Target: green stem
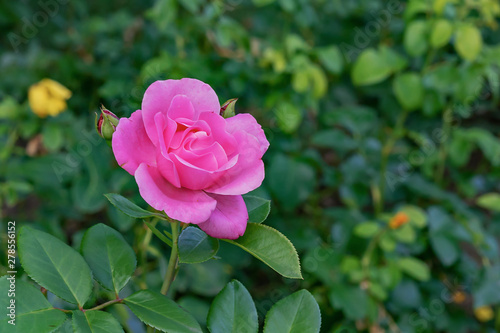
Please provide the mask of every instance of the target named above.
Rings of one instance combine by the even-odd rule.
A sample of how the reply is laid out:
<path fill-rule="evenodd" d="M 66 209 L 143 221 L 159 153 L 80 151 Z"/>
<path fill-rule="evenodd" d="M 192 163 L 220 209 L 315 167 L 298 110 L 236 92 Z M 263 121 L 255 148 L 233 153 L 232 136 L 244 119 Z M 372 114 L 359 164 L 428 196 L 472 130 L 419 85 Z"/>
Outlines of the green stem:
<path fill-rule="evenodd" d="M 452 115 L 452 110 L 448 107 L 443 114 L 442 121 L 443 122 L 442 127 L 442 140 L 440 143 L 438 159 L 438 163 L 435 176 L 435 181 L 438 185 L 442 182 L 444 175 L 448 151 L 447 150 L 447 142 L 451 131 Z"/>
<path fill-rule="evenodd" d="M 365 278 L 366 279 L 368 279 L 369 266 L 370 266 L 372 256 L 374 251 L 375 251 L 376 247 L 382 236 L 386 233 L 387 229 L 388 228 L 383 228 L 385 229 L 380 230 L 371 240 L 365 252 L 362 257 L 361 262 L 362 267 Z"/>
<path fill-rule="evenodd" d="M 119 298 L 112 300 L 99 305 L 93 308 L 89 309 L 83 310 L 84 312 L 86 311 L 90 311 L 99 310 L 111 305 L 118 303 L 122 303 L 123 301 L 123 299 Z"/>
<path fill-rule="evenodd" d="M 386 178 L 388 159 L 397 141 L 401 138 L 404 125 L 409 113 L 408 110 L 403 110 L 399 115 L 394 128 L 382 149 L 381 165 L 380 172 L 379 186 L 379 190 L 375 192 L 377 195 L 377 200 L 374 200 L 375 204 L 375 209 L 376 215 L 380 215 L 382 213 L 383 209 L 385 194 L 385 188 Z"/>
<path fill-rule="evenodd" d="M 142 242 L 140 246 L 141 250 L 141 254 L 140 258 L 141 266 L 145 268 L 145 266 L 146 266 L 147 254 L 148 248 L 152 238 L 152 231 L 149 227 L 146 231 L 145 235 Z M 141 277 L 141 283 L 142 287 L 146 287 L 146 272 L 147 274 L 146 268 L 143 273 Z M 158 220 L 159 219 L 155 219 L 150 222 L 153 227 L 157 224 Z"/>
<path fill-rule="evenodd" d="M 167 270 L 163 284 L 161 288 L 161 292 L 164 296 L 167 294 L 174 279 L 177 271 L 178 257 L 178 246 L 179 226 L 180 222 L 176 221 L 171 222 L 173 244 Z"/>

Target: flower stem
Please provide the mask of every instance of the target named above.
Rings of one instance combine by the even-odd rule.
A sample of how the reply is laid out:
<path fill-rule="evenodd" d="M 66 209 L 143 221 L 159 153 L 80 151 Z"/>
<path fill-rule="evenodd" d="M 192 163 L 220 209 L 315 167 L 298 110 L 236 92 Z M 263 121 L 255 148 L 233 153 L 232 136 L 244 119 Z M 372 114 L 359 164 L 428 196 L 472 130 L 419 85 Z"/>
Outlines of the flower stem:
<path fill-rule="evenodd" d="M 90 311 L 99 310 L 113 304 L 120 303 L 124 302 L 123 301 L 123 299 L 119 298 L 115 298 L 117 299 L 111 300 L 109 301 L 99 305 L 93 308 L 84 310 L 82 311 Z"/>
<path fill-rule="evenodd" d="M 408 110 L 403 110 L 399 115 L 396 122 L 395 126 L 388 138 L 382 149 L 380 173 L 379 186 L 379 190 L 375 192 L 377 195 L 375 203 L 375 211 L 376 215 L 380 215 L 383 210 L 385 195 L 385 187 L 387 168 L 388 160 L 391 153 L 394 147 L 397 142 L 403 135 L 404 125 L 409 113 Z"/>
<path fill-rule="evenodd" d="M 435 181 L 438 186 L 442 182 L 444 175 L 445 171 L 447 154 L 448 154 L 447 148 L 447 144 L 450 134 L 452 127 L 452 111 L 450 108 L 445 110 L 443 114 L 442 121 L 442 139 L 440 143 L 437 169 L 435 173 Z"/>
<path fill-rule="evenodd" d="M 171 222 L 173 244 L 169 262 L 168 263 L 167 271 L 165 277 L 163 284 L 161 288 L 161 293 L 166 296 L 174 279 L 177 271 L 178 257 L 178 246 L 179 226 L 180 222 L 176 221 Z"/>

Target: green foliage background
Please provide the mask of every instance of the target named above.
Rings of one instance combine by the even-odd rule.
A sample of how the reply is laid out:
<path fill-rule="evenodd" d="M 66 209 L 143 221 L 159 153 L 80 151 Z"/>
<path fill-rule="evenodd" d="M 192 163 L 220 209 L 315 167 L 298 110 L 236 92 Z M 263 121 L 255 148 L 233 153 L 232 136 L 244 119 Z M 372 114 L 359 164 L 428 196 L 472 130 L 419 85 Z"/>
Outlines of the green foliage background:
<path fill-rule="evenodd" d="M 305 280 L 286 280 L 242 251 L 219 251 L 221 259 L 182 268 L 176 282 L 176 299 L 204 325 L 210 301 L 232 277 L 239 279 L 253 295 L 261 321 L 273 303 L 301 288 L 310 290 L 323 312 L 322 332 L 496 332 L 500 330 L 500 271 L 499 248 L 500 224 L 500 75 L 500 35 L 497 30 L 500 4 L 494 0 L 341 1 L 337 0 L 232 0 L 82 1 L 0 2 L 0 27 L 4 33 L 0 43 L 0 195 L 2 223 L 2 251 L 6 251 L 4 232 L 8 219 L 40 228 L 78 248 L 84 231 L 100 221 L 119 229 L 138 254 L 140 271 L 149 271 L 147 284 L 160 286 L 167 256 L 165 245 L 155 239 L 144 249 L 147 232 L 142 223 L 119 213 L 102 194 L 116 191 L 145 207 L 132 177 L 118 167 L 109 148 L 93 130 L 94 113 L 102 103 L 121 118 L 138 109 L 146 87 L 157 79 L 195 77 L 214 87 L 221 102 L 238 96 L 237 112 L 250 112 L 262 123 L 271 146 L 265 157 L 266 181 L 256 194 L 272 199 L 272 211 L 267 223 L 288 236 L 299 250 Z M 28 109 L 27 94 L 29 86 L 47 77 L 60 82 L 74 92 L 67 111 L 54 118 L 39 119 Z M 411 222 L 396 230 L 387 227 L 390 219 L 399 211 L 407 212 Z M 115 314 L 129 331 L 141 332 L 127 313 Z M 473 314 L 477 308 L 491 307 L 493 318 L 482 322 Z M 3 276 L 6 255 L 1 255 Z"/>

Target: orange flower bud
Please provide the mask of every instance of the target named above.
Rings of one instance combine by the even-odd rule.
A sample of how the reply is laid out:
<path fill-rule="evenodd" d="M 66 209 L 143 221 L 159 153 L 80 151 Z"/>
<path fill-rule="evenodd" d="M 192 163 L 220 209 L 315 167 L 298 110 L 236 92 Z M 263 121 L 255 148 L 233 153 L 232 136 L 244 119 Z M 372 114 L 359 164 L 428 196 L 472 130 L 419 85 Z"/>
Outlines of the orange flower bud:
<path fill-rule="evenodd" d="M 398 229 L 409 221 L 409 219 L 408 215 L 402 212 L 398 212 L 395 216 L 392 217 L 389 223 L 389 227 L 392 229 Z"/>

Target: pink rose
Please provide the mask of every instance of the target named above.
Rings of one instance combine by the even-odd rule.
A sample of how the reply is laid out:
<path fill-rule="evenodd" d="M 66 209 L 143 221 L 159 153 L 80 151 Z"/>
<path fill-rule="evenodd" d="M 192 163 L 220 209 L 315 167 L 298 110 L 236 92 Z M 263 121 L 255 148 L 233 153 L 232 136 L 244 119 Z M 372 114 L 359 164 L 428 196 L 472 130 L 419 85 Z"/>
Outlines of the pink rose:
<path fill-rule="evenodd" d="M 112 138 L 112 146 L 115 157 L 119 165 L 135 177 L 141 195 L 147 203 L 157 210 L 164 211 L 170 217 L 185 223 L 196 224 L 209 235 L 216 238 L 235 239 L 244 234 L 248 218 L 248 214 L 242 195 L 260 186 L 264 178 L 264 166 L 261 158 L 267 149 L 269 144 L 261 127 L 250 114 L 239 114 L 226 120 L 219 114 L 220 106 L 217 95 L 210 86 L 196 79 L 185 78 L 180 80 L 157 81 L 150 85 L 146 91 L 142 103 L 142 110 L 137 110 L 128 118 L 121 118 Z"/>

